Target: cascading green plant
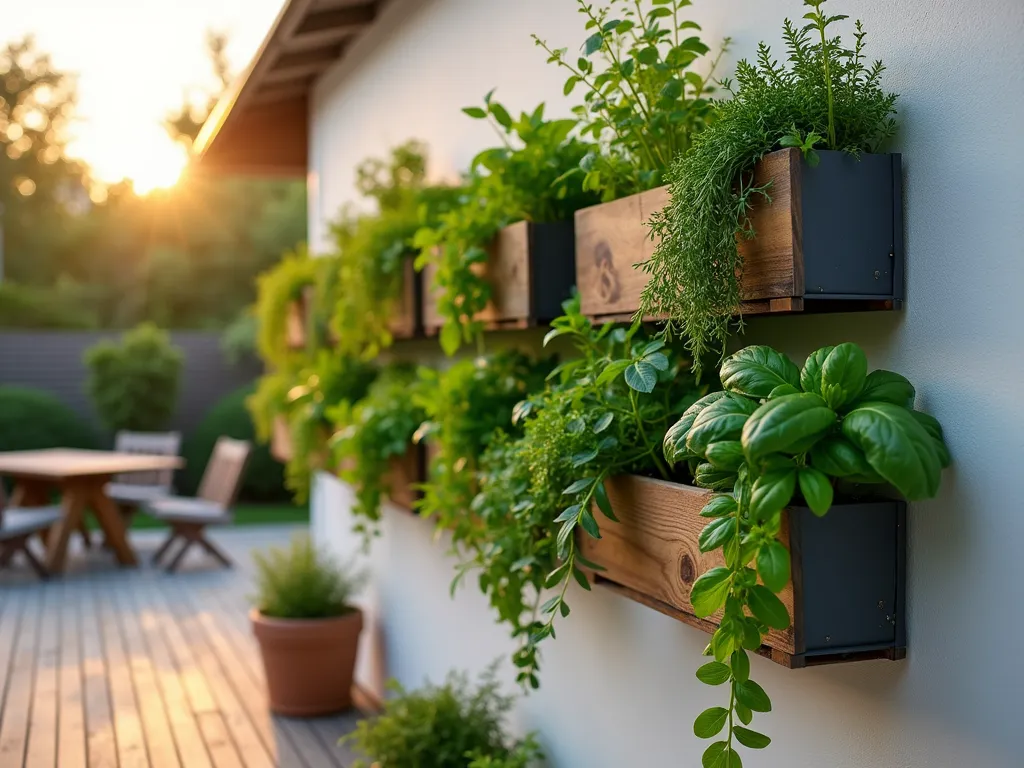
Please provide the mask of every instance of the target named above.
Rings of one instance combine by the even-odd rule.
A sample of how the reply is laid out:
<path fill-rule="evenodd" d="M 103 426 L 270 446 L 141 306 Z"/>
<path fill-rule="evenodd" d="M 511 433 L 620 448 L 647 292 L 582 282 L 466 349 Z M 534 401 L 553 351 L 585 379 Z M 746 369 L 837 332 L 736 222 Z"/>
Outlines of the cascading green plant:
<path fill-rule="evenodd" d="M 351 511 L 358 519 L 353 529 L 367 540 L 378 533 L 377 524 L 381 517 L 381 500 L 391 489 L 387 478 L 390 462 L 403 457 L 411 449 L 412 437 L 426 415 L 414 396 L 419 381 L 416 370 L 411 365 L 395 364 L 383 369 L 364 397 L 356 401 L 342 401 L 326 413 L 337 430 L 328 442 L 340 477 L 353 486 L 356 492 L 356 502 Z"/>
<path fill-rule="evenodd" d="M 539 644 L 553 634 L 556 618 L 568 616 L 567 588 L 573 580 L 590 589 L 584 568 L 601 569 L 580 555 L 575 538 L 578 531 L 600 538 L 594 506 L 610 519 L 616 519 L 604 487 L 604 479 L 625 473 L 649 474 L 669 479 L 674 476 L 661 457 L 661 440 L 670 423 L 700 395 L 686 361 L 660 339 L 651 339 L 639 324 L 627 329 L 609 323 L 597 329 L 580 313 L 578 297 L 565 303 L 566 315 L 554 321 L 545 341 L 564 336 L 580 353 L 551 372 L 549 389 L 532 395 L 515 408 L 514 421 L 523 434 L 517 439 L 503 432 L 493 439 L 481 461 L 480 488 L 470 508 L 479 525 L 474 538 L 465 540 L 454 586 L 470 572 L 477 572 L 479 587 L 520 645 L 513 657 L 521 685 L 538 688 Z M 545 600 L 542 596 L 546 588 L 558 588 L 555 596 Z"/>
<path fill-rule="evenodd" d="M 522 220 L 543 223 L 571 220 L 574 211 L 600 201 L 596 192 L 584 190 L 578 164 L 593 146 L 571 136 L 577 124 L 575 119 L 545 120 L 543 104 L 514 120 L 507 110 L 492 98 L 493 91 L 484 98 L 484 107 L 467 107 L 463 111 L 472 118 L 490 121 L 501 140 L 501 145 L 481 151 L 471 162 L 458 204 L 440 216 L 437 225 L 422 228 L 413 240 L 420 253 L 415 264 L 419 270 L 432 263 L 435 268 L 433 286 L 426 286 L 425 295 L 436 289 L 437 309 L 444 320 L 439 339 L 446 354 L 453 355 L 463 343 L 481 342 L 483 325 L 476 317 L 490 300 L 490 285 L 474 270 L 488 259 L 485 248 L 501 228 Z"/>
<path fill-rule="evenodd" d="M 652 236 L 658 243 L 652 256 L 642 267 L 652 277 L 644 290 L 638 316 L 666 316 L 668 333 L 679 332 L 686 337 L 697 366 L 708 353 L 723 355 L 731 317 L 741 310 L 740 276 L 744 267 L 737 240 L 755 237 L 747 212 L 758 195 L 770 200 L 771 188 L 754 186 L 750 176 L 756 162 L 769 152 L 783 147 L 798 146 L 813 164 L 815 147 L 852 153 L 874 152 L 895 133 L 895 95 L 881 89 L 882 62 L 867 65 L 864 56 L 865 31 L 857 21 L 853 48 L 844 47 L 840 37 L 830 37 L 831 27 L 847 17 L 826 15 L 822 10 L 825 0 L 803 0 L 811 10 L 802 29 L 786 19 L 783 29 L 788 51 L 788 68 L 777 63 L 764 43 L 759 46 L 756 63 L 738 62 L 735 83 L 722 81 L 733 98 L 716 102 L 707 128 L 696 137 L 690 152 L 678 156 L 667 174 L 672 201 L 650 220 Z"/>
<path fill-rule="evenodd" d="M 417 508 L 424 516 L 434 519 L 437 529 L 451 532 L 453 548 L 457 549 L 476 535 L 477 523 L 468 511 L 477 489 L 480 457 L 498 431 L 503 429 L 518 434 L 519 430 L 511 426 L 513 410 L 518 402 L 544 387 L 544 377 L 554 365 L 547 361 L 536 361 L 521 352 L 509 350 L 457 362 L 445 370 L 420 369 L 421 382 L 413 397 L 426 416 L 416 435 L 416 441 L 427 444 L 430 450 L 430 472 Z"/>
<path fill-rule="evenodd" d="M 697 678 L 710 685 L 729 685 L 729 706 L 708 708 L 697 717 L 693 730 L 699 738 L 725 737 L 709 745 L 702 764 L 716 768 L 741 768 L 737 745 L 759 750 L 769 745 L 770 738 L 749 728 L 754 713 L 771 710 L 769 695 L 751 678 L 748 652 L 757 651 L 769 629 L 785 630 L 790 624 L 789 612 L 777 595 L 791 579 L 790 553 L 779 540 L 783 511 L 798 494 L 816 515 L 825 515 L 832 505 L 835 491 L 849 484 L 866 485 L 889 484 L 910 501 L 931 498 L 938 493 L 941 470 L 951 462 L 939 423 L 932 416 L 912 409 L 916 390 L 903 375 L 883 370 L 869 372 L 866 356 L 857 344 L 845 343 L 816 350 L 800 370 L 789 358 L 768 347 L 752 345 L 725 359 L 720 374 L 724 390 L 705 396 L 692 405 L 664 436 L 664 454 L 669 463 L 689 462 L 698 484 L 718 491 L 699 514 L 710 520 L 698 538 L 701 552 L 721 549 L 726 565 L 710 569 L 694 582 L 690 597 L 695 615 L 704 619 L 723 609 L 724 613 L 706 653 L 715 658 L 698 669 Z"/>
<path fill-rule="evenodd" d="M 582 46 L 582 54 L 573 63 L 565 48 L 554 49 L 534 34 L 534 42 L 548 53 L 548 61 L 570 72 L 562 90 L 567 97 L 580 85 L 585 89 L 584 103 L 573 109 L 581 124 L 581 136 L 589 135 L 602 145 L 586 155 L 580 167 L 585 173 L 583 188 L 601 192 L 604 201 L 659 186 L 665 171 L 676 156 L 687 151 L 693 139 L 713 114 L 708 98 L 714 91 L 713 74 L 729 41 L 725 41 L 720 53 L 698 71 L 694 68 L 711 50 L 699 37 L 700 25 L 680 15 L 692 0 L 611 0 L 606 7 L 596 7 L 587 0 L 577 0 L 579 12 L 586 18 L 585 29 L 591 33 Z"/>

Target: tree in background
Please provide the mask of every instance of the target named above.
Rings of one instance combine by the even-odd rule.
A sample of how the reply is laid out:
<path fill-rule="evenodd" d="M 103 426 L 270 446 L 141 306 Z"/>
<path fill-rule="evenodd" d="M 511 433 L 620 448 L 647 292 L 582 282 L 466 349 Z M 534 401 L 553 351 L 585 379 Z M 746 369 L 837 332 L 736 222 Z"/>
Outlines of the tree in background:
<path fill-rule="evenodd" d="M 85 360 L 89 373 L 87 387 L 101 421 L 111 430 L 159 431 L 167 427 L 176 407 L 184 355 L 172 344 L 168 334 L 148 322 L 124 334 L 119 342 L 101 341 L 86 351 Z"/>
<path fill-rule="evenodd" d="M 216 178 L 200 173 L 187 173 L 173 188 L 139 197 L 128 181 L 108 186 L 91 201 L 90 191 L 100 188 L 81 165 L 66 159 L 64 140 L 75 106 L 74 79 L 54 69 L 29 37 L 0 51 L 0 199 L 5 208 L 6 280 L 0 289 L 0 327 L 128 328 L 145 321 L 176 328 L 223 328 L 236 319 L 255 299 L 254 276 L 270 267 L 305 238 L 306 206 L 304 183 L 269 179 Z M 209 32 L 207 46 L 217 85 L 203 102 L 191 97 L 164 122 L 172 138 L 189 145 L 231 78 L 225 55 L 226 37 Z"/>

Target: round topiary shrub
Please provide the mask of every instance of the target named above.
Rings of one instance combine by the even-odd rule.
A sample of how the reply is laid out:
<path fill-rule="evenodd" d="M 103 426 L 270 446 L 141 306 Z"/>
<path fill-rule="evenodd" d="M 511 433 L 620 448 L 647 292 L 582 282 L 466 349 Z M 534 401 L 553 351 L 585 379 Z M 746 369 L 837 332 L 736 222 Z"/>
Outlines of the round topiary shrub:
<path fill-rule="evenodd" d="M 211 407 L 185 444 L 183 453 L 186 463 L 179 486 L 183 493 L 192 494 L 196 491 L 217 439 L 222 436 L 251 441 L 254 447 L 248 463 L 239 498 L 248 501 L 280 501 L 289 499 L 290 495 L 284 488 L 283 466 L 271 456 L 268 445 L 257 443 L 252 419 L 245 406 L 245 400 L 255 390 L 255 385 L 248 385 L 225 396 Z"/>
<path fill-rule="evenodd" d="M 0 386 L 0 451 L 27 450 L 62 447 L 67 448 L 96 448 L 96 437 L 88 423 L 56 397 L 44 391 L 12 386 Z"/>

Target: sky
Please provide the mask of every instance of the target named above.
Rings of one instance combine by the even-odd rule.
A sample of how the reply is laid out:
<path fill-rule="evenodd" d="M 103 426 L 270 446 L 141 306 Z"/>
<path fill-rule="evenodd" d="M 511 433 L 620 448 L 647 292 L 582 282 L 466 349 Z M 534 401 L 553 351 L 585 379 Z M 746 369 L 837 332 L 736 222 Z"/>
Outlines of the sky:
<path fill-rule="evenodd" d="M 78 119 L 71 132 L 68 153 L 89 163 L 95 177 L 106 183 L 131 178 L 139 192 L 173 184 L 186 161 L 185 151 L 168 137 L 161 124 L 166 114 L 182 105 L 184 95 L 214 88 L 216 84 L 205 54 L 204 41 L 208 28 L 229 34 L 228 57 L 234 74 L 246 68 L 285 0 L 0 0 L 0 44 L 33 33 L 39 50 L 50 53 L 56 68 L 76 74 L 78 86 Z"/>

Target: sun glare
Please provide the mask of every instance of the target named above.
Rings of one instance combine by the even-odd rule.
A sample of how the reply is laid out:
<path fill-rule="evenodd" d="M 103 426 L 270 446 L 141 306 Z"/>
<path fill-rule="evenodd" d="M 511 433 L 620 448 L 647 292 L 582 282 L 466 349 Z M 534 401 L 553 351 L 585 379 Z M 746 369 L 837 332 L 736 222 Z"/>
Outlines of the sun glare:
<path fill-rule="evenodd" d="M 101 183 L 109 184 L 124 180 L 129 180 L 137 194 L 144 195 L 160 189 L 172 187 L 180 178 L 188 162 L 188 152 L 183 145 L 171 140 L 159 126 L 135 131 L 125 136 L 116 137 L 88 129 L 83 130 L 69 148 L 73 155 L 81 158 L 89 165 L 93 177 Z"/>
<path fill-rule="evenodd" d="M 174 185 L 180 178 L 188 160 L 187 153 L 181 145 L 168 142 L 159 149 L 154 146 L 152 151 L 145 156 L 136 158 L 125 170 L 126 177 L 130 179 L 136 192 L 144 195 L 159 189 L 165 189 Z"/>

